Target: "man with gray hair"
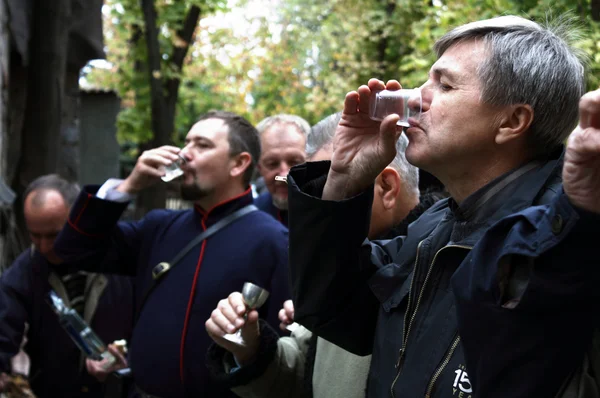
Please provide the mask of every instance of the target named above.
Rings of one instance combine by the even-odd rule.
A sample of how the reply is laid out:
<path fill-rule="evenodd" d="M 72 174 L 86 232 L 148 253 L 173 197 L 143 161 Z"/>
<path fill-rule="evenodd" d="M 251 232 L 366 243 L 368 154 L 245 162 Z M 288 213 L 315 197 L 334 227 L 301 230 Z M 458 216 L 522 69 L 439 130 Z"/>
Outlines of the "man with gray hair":
<path fill-rule="evenodd" d="M 306 140 L 310 130 L 310 124 L 299 116 L 284 114 L 279 114 L 264 119 L 256 126 L 260 135 L 261 149 L 261 154 L 258 164 L 258 170 L 264 180 L 267 191 L 256 198 L 255 205 L 261 210 L 271 215 L 287 227 L 287 213 L 287 188 L 286 183 L 275 180 L 276 176 L 286 177 L 290 168 L 305 161 L 305 150 Z"/>
<path fill-rule="evenodd" d="M 310 162 L 293 168 L 289 174 L 290 247 L 289 256 L 296 321 L 316 334 L 357 355 L 373 354 L 367 387 L 367 397 L 483 397 L 487 398 L 554 397 L 577 378 L 596 323 L 599 276 L 596 257 L 592 251 L 600 217 L 600 90 L 581 99 L 581 121 L 564 151 L 563 143 L 577 123 L 578 105 L 584 91 L 584 67 L 566 34 L 574 28 L 564 18 L 548 28 L 517 16 L 505 16 L 460 26 L 443 36 L 434 46 L 438 57 L 422 87 L 422 114 L 404 130 L 410 140 L 405 155 L 410 163 L 435 175 L 444 185 L 452 197 L 438 202 L 409 227 L 407 236 L 385 241 L 368 241 L 373 181 L 395 156 L 395 142 L 404 131 L 397 124 L 399 115 L 389 115 L 381 123 L 368 118 L 372 90 L 400 90 L 399 82 L 373 80 L 346 95 L 342 117 L 335 134 L 331 165 Z"/>

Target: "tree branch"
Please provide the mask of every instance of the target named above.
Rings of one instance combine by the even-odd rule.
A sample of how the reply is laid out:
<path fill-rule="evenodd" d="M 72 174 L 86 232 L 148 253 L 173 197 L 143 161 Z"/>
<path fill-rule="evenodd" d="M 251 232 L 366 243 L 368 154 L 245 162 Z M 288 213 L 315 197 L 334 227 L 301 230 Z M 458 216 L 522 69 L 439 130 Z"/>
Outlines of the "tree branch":
<path fill-rule="evenodd" d="M 177 38 L 181 41 L 181 45 L 175 46 L 173 54 L 171 58 L 171 63 L 179 73 L 181 71 L 184 60 L 194 36 L 195 30 L 200 18 L 200 8 L 196 6 L 192 6 L 186 15 L 182 29 L 177 31 Z M 174 111 L 178 96 L 178 90 L 180 83 L 180 78 L 176 77 L 168 80 L 166 84 L 167 93 L 166 103 L 167 101 L 167 109 L 173 113 L 173 119 L 174 117 Z"/>
<path fill-rule="evenodd" d="M 600 0 L 591 0 L 591 15 L 593 20 L 596 21 L 600 21 Z"/>
<path fill-rule="evenodd" d="M 168 143 L 171 129 L 167 123 L 163 90 L 161 70 L 161 58 L 158 37 L 157 18 L 157 14 L 153 0 L 141 0 L 141 6 L 144 16 L 146 44 L 148 56 L 148 67 L 151 96 L 151 105 L 152 129 L 154 133 L 154 138 L 153 143 L 155 147 Z"/>

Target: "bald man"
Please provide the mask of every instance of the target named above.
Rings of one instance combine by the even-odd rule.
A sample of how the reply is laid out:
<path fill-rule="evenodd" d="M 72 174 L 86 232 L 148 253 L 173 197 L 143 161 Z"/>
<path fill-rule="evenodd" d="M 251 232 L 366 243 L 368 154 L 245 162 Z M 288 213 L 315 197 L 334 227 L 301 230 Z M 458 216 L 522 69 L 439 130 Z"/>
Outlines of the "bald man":
<path fill-rule="evenodd" d="M 105 385 L 88 374 L 88 370 L 99 376 L 92 364 L 85 362 L 79 350 L 61 327 L 56 316 L 46 301 L 47 292 L 52 289 L 88 322 L 104 342 L 109 343 L 116 340 L 130 337 L 133 320 L 133 288 L 129 278 L 79 272 L 58 274 L 52 270 L 51 264 L 60 262 L 53 250 L 55 239 L 66 222 L 70 208 L 79 192 L 78 187 L 56 175 L 46 175 L 34 180 L 24 192 L 24 217 L 32 245 L 0 276 L 0 372 L 8 374 L 19 371 L 11 366 L 11 360 L 19 350 L 25 334 L 28 341 L 24 349 L 32 362 L 29 374 L 31 386 L 37 397 L 104 397 Z M 25 333 L 25 324 L 29 327 Z"/>

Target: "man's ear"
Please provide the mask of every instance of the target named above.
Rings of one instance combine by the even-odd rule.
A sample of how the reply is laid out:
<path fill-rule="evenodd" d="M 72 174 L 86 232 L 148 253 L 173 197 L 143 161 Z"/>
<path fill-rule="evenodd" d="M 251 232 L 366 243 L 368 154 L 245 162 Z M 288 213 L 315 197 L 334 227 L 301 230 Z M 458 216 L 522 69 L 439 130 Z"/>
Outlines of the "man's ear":
<path fill-rule="evenodd" d="M 375 194 L 380 196 L 383 207 L 387 210 L 395 208 L 402 183 L 398 172 L 393 168 L 387 167 L 377 176 L 375 187 Z"/>
<path fill-rule="evenodd" d="M 517 104 L 508 107 L 499 120 L 498 132 L 495 138 L 495 142 L 500 145 L 516 139 L 522 138 L 524 134 L 529 128 L 532 122 L 533 122 L 534 112 L 531 106 L 527 104 Z"/>
<path fill-rule="evenodd" d="M 242 176 L 251 164 L 252 162 L 252 156 L 247 152 L 241 152 L 241 153 L 232 157 L 230 164 L 231 164 L 230 169 L 230 176 L 235 178 L 236 177 Z"/>

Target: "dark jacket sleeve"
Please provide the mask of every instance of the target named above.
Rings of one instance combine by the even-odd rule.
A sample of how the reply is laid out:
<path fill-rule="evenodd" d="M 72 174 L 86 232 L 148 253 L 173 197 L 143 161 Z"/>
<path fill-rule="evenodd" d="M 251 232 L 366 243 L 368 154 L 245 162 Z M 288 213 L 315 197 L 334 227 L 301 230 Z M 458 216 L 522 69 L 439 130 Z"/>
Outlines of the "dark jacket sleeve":
<path fill-rule="evenodd" d="M 290 259 L 290 269 L 296 321 L 321 337 L 357 355 L 367 355 L 371 353 L 379 304 L 366 282 L 380 266 L 390 263 L 401 244 L 401 239 L 379 244 L 366 240 L 369 227 L 373 190 L 369 189 L 356 197 L 337 202 L 320 200 L 329 167 L 329 162 L 314 162 L 293 167 L 288 178 L 289 201 Z"/>
<path fill-rule="evenodd" d="M 117 222 L 127 207 L 127 203 L 109 201 L 95 197 L 98 186 L 85 186 L 72 207 L 67 223 L 55 241 L 54 250 L 65 263 L 73 264 L 73 267 L 93 272 L 104 273 L 115 273 L 129 275 L 134 275 L 136 271 L 137 256 L 140 251 L 141 237 L 141 230 L 145 221 L 131 222 Z"/>
<path fill-rule="evenodd" d="M 18 353 L 24 334 L 25 323 L 31 318 L 33 290 L 32 269 L 31 260 L 28 249 L 25 253 L 21 254 L 13 264 L 4 272 L 0 278 L 0 372 L 10 372 L 10 361 L 12 357 Z"/>

